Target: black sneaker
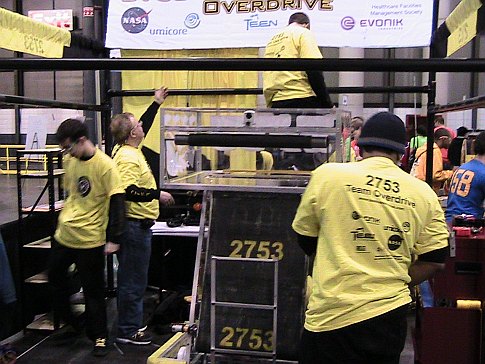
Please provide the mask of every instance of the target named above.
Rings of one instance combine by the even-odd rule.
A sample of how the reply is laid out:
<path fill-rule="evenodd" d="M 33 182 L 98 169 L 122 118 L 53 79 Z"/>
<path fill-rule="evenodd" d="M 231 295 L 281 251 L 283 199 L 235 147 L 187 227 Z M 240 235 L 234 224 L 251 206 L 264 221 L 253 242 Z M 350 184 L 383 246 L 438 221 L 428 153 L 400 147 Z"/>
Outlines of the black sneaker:
<path fill-rule="evenodd" d="M 117 337 L 115 342 L 127 344 L 142 345 L 147 345 L 151 343 L 152 339 L 150 335 L 144 331 L 139 330 L 134 334 L 132 336 L 126 337 Z"/>
<path fill-rule="evenodd" d="M 92 351 L 92 355 L 98 357 L 102 357 L 107 355 L 109 350 L 108 349 L 107 345 L 106 338 L 97 338 L 95 341 L 95 343 L 94 347 Z"/>

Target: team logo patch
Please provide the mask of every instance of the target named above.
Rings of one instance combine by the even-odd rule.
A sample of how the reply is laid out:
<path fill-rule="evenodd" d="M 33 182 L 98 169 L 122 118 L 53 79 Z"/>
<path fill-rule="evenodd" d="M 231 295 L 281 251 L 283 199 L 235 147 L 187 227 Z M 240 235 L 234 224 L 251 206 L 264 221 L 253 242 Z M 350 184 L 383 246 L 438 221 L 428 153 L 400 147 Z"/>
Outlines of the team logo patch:
<path fill-rule="evenodd" d="M 91 190 L 91 186 L 90 182 L 88 178 L 84 176 L 83 176 L 78 179 L 78 191 L 82 197 L 86 197 L 90 192 Z"/>

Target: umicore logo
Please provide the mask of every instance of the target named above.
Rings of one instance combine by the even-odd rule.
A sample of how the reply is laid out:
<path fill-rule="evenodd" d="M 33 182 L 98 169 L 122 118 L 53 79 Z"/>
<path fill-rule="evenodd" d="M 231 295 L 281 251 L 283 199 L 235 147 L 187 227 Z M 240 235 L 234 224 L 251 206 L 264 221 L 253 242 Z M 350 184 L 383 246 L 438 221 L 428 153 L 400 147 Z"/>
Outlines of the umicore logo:
<path fill-rule="evenodd" d="M 192 29 L 193 29 L 199 26 L 200 22 L 200 20 L 199 15 L 195 13 L 191 13 L 186 16 L 184 23 L 187 28 Z"/>

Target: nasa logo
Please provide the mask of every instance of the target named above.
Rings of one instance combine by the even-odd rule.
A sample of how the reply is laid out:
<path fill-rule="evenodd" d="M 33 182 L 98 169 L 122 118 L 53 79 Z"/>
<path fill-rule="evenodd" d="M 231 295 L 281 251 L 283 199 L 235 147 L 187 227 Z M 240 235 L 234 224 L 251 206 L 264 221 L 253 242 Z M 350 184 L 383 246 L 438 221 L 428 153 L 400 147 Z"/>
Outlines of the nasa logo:
<path fill-rule="evenodd" d="M 149 18 L 148 16 L 151 10 L 147 12 L 143 9 L 138 7 L 134 7 L 125 11 L 121 19 L 121 24 L 124 30 L 132 34 L 140 33 L 148 27 Z"/>
<path fill-rule="evenodd" d="M 394 251 L 398 249 L 402 244 L 403 238 L 399 235 L 392 235 L 388 240 L 388 248 L 392 251 Z"/>

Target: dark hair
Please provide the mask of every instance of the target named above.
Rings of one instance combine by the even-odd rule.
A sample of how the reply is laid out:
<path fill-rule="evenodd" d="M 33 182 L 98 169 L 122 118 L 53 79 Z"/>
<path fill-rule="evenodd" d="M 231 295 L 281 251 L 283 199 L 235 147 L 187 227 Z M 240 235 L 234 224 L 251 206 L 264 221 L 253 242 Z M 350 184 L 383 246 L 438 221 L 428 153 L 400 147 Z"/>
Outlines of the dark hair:
<path fill-rule="evenodd" d="M 76 119 L 65 119 L 59 126 L 56 133 L 56 138 L 59 144 L 69 139 L 72 141 L 75 141 L 82 137 L 88 137 L 88 129 L 85 123 L 80 120 Z"/>
<path fill-rule="evenodd" d="M 369 146 L 364 146 L 360 147 L 361 150 L 366 152 L 369 153 L 377 152 L 391 156 L 394 155 L 399 152 L 392 150 L 388 148 L 373 146 L 367 145 Z"/>
<path fill-rule="evenodd" d="M 302 12 L 299 12 L 295 13 L 290 16 L 288 24 L 295 23 L 293 22 L 300 24 L 310 24 L 310 20 L 308 16 L 304 13 Z"/>
<path fill-rule="evenodd" d="M 442 127 L 434 131 L 434 140 L 438 140 L 442 137 L 445 136 L 451 138 L 451 134 L 450 131 L 445 128 Z"/>
<path fill-rule="evenodd" d="M 469 131 L 466 127 L 462 126 L 457 129 L 457 136 L 465 136 Z"/>
<path fill-rule="evenodd" d="M 422 125 L 419 125 L 417 128 L 417 135 L 424 136 L 428 135 L 427 134 L 427 130 L 426 126 Z"/>
<path fill-rule="evenodd" d="M 476 136 L 474 144 L 474 152 L 478 155 L 484 155 L 485 153 L 485 132 L 481 132 Z"/>
<path fill-rule="evenodd" d="M 444 125 L 445 122 L 443 116 L 441 115 L 435 115 L 434 123 L 437 124 Z"/>

